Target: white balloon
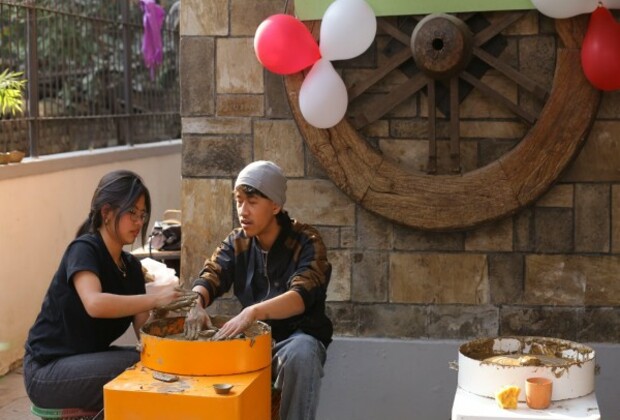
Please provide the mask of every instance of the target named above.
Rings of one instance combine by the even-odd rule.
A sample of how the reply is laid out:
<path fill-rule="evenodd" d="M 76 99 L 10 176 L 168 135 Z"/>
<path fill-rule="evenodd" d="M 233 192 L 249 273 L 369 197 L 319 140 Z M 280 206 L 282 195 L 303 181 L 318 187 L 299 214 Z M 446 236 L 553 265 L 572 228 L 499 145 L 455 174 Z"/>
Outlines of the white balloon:
<path fill-rule="evenodd" d="M 533 4 L 538 10 L 541 13 L 552 18 L 561 19 L 573 17 L 581 14 L 590 13 L 594 11 L 598 5 L 599 0 L 531 0 Z"/>
<path fill-rule="evenodd" d="M 348 104 L 348 97 L 346 87 L 341 77 L 335 70 L 330 61 L 326 59 L 319 59 L 313 66 L 303 82 L 299 94 L 299 103 L 301 112 L 306 121 L 310 124 L 318 128 L 329 128 L 335 125 L 344 117 Z"/>
<path fill-rule="evenodd" d="M 368 3 L 363 0 L 336 0 L 328 7 L 323 16 L 320 31 L 320 51 L 322 57 L 331 60 L 340 60 L 349 59 L 362 54 L 373 43 L 377 28 L 377 22 L 374 12 Z"/>
<path fill-rule="evenodd" d="M 601 0 L 603 6 L 609 9 L 620 9 L 620 0 Z"/>

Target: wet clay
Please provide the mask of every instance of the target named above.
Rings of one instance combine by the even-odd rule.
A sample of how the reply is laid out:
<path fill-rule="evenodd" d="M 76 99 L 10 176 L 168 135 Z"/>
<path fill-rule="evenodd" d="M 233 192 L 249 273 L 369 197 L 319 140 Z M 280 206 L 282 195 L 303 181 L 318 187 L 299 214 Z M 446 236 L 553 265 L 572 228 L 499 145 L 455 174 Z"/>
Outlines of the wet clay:
<path fill-rule="evenodd" d="M 565 359 L 552 356 L 535 356 L 519 354 L 512 354 L 510 355 L 492 356 L 485 359 L 482 361 L 484 362 L 497 364 L 505 366 L 561 366 L 571 361 Z"/>
<path fill-rule="evenodd" d="M 142 329 L 143 333 L 159 337 L 182 341 L 186 339 L 183 333 L 183 329 L 185 321 L 184 317 L 169 318 L 157 319 L 146 324 Z M 261 335 L 270 333 L 270 327 L 262 322 L 258 321 L 249 326 L 240 336 L 232 337 L 235 339 L 242 339 L 247 338 L 251 339 Z M 221 328 L 232 317 L 222 316 L 215 316 L 210 318 L 215 329 L 207 329 L 202 331 L 196 341 L 214 341 L 212 337 L 217 329 Z"/>

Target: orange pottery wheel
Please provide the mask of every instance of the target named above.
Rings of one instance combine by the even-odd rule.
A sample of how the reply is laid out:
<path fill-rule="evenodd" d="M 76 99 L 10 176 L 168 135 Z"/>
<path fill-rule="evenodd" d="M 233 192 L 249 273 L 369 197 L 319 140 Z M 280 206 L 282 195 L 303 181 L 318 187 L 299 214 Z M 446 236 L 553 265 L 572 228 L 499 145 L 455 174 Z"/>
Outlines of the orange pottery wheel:
<path fill-rule="evenodd" d="M 201 376 L 212 375 L 229 375 L 257 371 L 271 365 L 271 334 L 270 327 L 265 323 L 257 322 L 245 331 L 245 337 L 219 341 L 203 340 L 189 341 L 183 338 L 184 317 L 157 319 L 145 325 L 141 331 L 141 361 L 143 366 L 158 371 L 172 374 Z M 225 317 L 212 317 L 214 326 L 219 327 L 229 319 Z"/>

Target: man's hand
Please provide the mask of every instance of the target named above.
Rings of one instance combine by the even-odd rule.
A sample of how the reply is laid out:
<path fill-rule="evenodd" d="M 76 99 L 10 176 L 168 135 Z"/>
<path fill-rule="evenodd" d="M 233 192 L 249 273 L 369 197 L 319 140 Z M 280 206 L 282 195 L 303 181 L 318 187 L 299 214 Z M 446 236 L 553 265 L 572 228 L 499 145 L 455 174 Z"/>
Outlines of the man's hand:
<path fill-rule="evenodd" d="M 224 324 L 215 335 L 212 339 L 216 340 L 220 340 L 236 336 L 242 333 L 256 321 L 256 314 L 254 308 L 251 306 L 244 309 L 236 316 Z"/>
<path fill-rule="evenodd" d="M 184 326 L 184 335 L 186 339 L 191 340 L 195 340 L 199 338 L 199 333 L 206 327 L 212 327 L 212 324 L 210 318 L 207 313 L 205 308 L 202 307 L 200 303 L 196 303 L 190 310 L 187 315 Z"/>

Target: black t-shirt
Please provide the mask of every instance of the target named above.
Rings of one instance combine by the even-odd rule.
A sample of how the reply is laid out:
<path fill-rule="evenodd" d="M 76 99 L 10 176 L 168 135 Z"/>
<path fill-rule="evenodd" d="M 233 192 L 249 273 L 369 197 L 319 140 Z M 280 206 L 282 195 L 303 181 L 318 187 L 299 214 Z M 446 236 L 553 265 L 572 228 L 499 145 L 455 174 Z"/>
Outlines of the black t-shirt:
<path fill-rule="evenodd" d="M 39 315 L 30 330 L 25 348 L 37 362 L 44 364 L 55 359 L 71 355 L 103 351 L 107 350 L 111 343 L 125 332 L 133 320 L 132 316 L 117 318 L 94 318 L 88 315 L 73 283 L 73 276 L 79 271 L 89 271 L 97 275 L 101 283 L 102 292 L 121 295 L 145 294 L 144 278 L 139 261 L 129 253 L 123 251 L 121 256 L 127 268 L 125 278 L 109 253 L 99 233 L 83 235 L 72 242 L 65 252 L 44 299 Z"/>

